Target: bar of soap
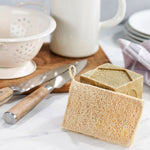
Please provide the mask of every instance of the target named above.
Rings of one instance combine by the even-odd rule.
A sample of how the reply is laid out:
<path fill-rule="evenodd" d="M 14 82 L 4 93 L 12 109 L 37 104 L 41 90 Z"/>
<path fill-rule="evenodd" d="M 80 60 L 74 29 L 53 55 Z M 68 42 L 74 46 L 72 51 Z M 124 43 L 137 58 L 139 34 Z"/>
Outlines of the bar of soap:
<path fill-rule="evenodd" d="M 143 90 L 143 76 L 139 74 L 129 70 L 121 68 L 117 66 L 108 63 L 103 65 L 102 65 L 93 70 L 86 73 L 80 76 L 80 82 L 89 84 L 113 91 L 122 93 L 139 98 L 142 98 Z"/>
<path fill-rule="evenodd" d="M 62 126 L 64 129 L 69 130 L 86 135 L 90 136 L 109 142 L 127 147 L 131 145 L 134 139 L 137 127 L 142 113 L 143 107 L 143 100 L 123 94 L 104 89 L 94 86 L 82 83 L 75 81 L 73 81 L 70 87 L 69 98 L 67 107 Z"/>

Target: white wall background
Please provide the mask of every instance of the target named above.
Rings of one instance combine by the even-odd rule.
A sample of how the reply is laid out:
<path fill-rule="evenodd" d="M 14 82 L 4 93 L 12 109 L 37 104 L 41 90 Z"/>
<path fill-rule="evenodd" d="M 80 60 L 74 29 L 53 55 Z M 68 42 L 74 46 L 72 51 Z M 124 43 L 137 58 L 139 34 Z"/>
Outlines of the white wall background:
<path fill-rule="evenodd" d="M 150 0 L 127 0 L 127 11 L 125 19 L 126 19 L 133 13 L 140 10 L 146 9 L 150 9 Z M 110 18 L 116 13 L 117 7 L 117 0 L 102 0 L 102 20 L 104 20 Z M 15 5 L 20 2 L 37 1 L 42 2 L 46 4 L 46 6 L 50 7 L 50 0 L 0 0 L 0 5 Z"/>
<path fill-rule="evenodd" d="M 150 9 L 150 0 L 126 0 L 127 2 L 127 10 L 126 17 L 125 19 L 129 17 L 132 14 L 137 11 L 145 9 Z M 117 0 L 102 0 L 102 17 L 103 19 L 107 19 L 111 17 L 116 13 L 117 5 Z"/>

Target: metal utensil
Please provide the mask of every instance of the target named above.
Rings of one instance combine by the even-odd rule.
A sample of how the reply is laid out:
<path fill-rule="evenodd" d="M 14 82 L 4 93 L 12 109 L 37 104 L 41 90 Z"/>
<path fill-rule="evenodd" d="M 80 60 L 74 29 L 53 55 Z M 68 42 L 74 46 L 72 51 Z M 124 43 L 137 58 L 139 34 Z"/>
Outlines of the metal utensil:
<path fill-rule="evenodd" d="M 15 123 L 19 120 L 30 111 L 39 103 L 50 93 L 55 89 L 58 88 L 62 87 L 64 84 L 71 80 L 71 78 L 69 74 L 69 67 L 66 71 L 65 69 L 61 74 L 59 74 L 48 82 L 48 83 L 39 88 L 35 91 L 22 100 L 17 104 L 9 110 L 6 112 L 5 112 L 3 117 L 5 121 L 6 122 L 10 124 L 14 124 Z M 83 61 L 76 64 L 77 72 L 76 70 L 76 74 L 77 74 L 86 66 L 87 62 L 88 61 Z"/>
<path fill-rule="evenodd" d="M 63 72 L 64 72 L 68 69 L 70 65 L 74 65 L 78 70 L 83 69 L 81 68 L 87 64 L 87 60 L 82 60 L 84 61 L 74 62 L 76 63 L 66 65 L 55 69 L 43 74 L 33 78 L 29 80 L 24 82 L 17 85 L 15 85 L 1 89 L 0 90 L 0 106 L 5 103 L 12 98 L 13 95 L 17 95 L 22 94 L 32 89 L 33 88 L 38 86 L 52 79 L 57 76 Z"/>

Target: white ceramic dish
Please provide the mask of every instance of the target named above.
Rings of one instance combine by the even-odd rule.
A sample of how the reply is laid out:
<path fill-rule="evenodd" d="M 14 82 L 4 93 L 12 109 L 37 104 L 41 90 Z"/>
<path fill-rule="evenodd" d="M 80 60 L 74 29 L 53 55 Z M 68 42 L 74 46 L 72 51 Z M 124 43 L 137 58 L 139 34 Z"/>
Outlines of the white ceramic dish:
<path fill-rule="evenodd" d="M 0 6 L 0 16 L 1 20 L 0 27 L 0 72 L 0 79 L 3 79 L 5 77 L 12 79 L 13 78 L 18 78 L 27 75 L 31 74 L 35 69 L 35 63 L 31 62 L 34 57 L 36 56 L 40 49 L 44 41 L 44 38 L 55 30 L 56 26 L 56 24 L 55 20 L 51 17 L 42 12 L 30 9 L 10 6 Z M 18 74 L 15 70 L 17 70 Z"/>
<path fill-rule="evenodd" d="M 141 11 L 134 14 L 129 18 L 129 22 L 128 20 L 130 26 L 137 31 L 143 34 L 150 36 L 150 10 L 143 10 L 145 11 Z"/>
<path fill-rule="evenodd" d="M 29 61 L 24 65 L 19 67 L 13 68 L 8 68 L 10 69 L 6 68 L 0 68 L 0 79 L 15 79 L 19 77 L 23 77 L 28 75 L 32 73 L 36 70 L 36 65 L 34 61 Z"/>
<path fill-rule="evenodd" d="M 125 29 L 129 31 L 131 33 L 144 39 L 148 39 L 146 40 L 150 39 L 150 36 L 143 34 L 133 29 L 128 23 L 128 21 L 125 26 Z"/>
<path fill-rule="evenodd" d="M 134 39 L 138 40 L 142 42 L 146 40 L 147 39 L 144 39 L 134 34 L 133 34 L 127 30 L 125 29 L 124 28 L 124 33 Z"/>
<path fill-rule="evenodd" d="M 139 44 L 143 43 L 142 42 L 133 38 L 126 34 L 125 37 L 126 39 L 131 41 L 132 42 Z"/>

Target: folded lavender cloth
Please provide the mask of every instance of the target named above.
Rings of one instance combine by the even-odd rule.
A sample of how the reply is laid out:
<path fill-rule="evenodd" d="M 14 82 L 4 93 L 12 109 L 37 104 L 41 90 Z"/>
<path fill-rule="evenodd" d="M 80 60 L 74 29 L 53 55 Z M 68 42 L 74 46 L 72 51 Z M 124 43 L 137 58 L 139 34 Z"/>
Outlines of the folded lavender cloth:
<path fill-rule="evenodd" d="M 125 69 L 126 68 L 141 74 L 144 76 L 144 81 L 149 87 L 150 85 L 150 40 L 143 42 L 141 45 L 137 44 L 134 43 L 127 40 L 121 39 L 118 40 L 118 41 L 123 53 L 125 65 Z"/>

